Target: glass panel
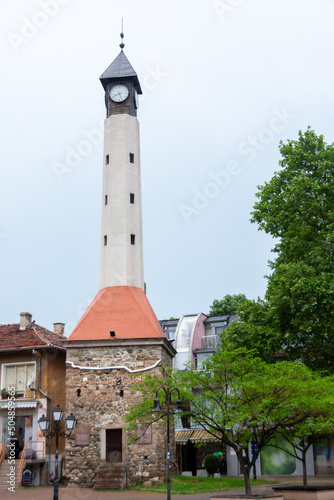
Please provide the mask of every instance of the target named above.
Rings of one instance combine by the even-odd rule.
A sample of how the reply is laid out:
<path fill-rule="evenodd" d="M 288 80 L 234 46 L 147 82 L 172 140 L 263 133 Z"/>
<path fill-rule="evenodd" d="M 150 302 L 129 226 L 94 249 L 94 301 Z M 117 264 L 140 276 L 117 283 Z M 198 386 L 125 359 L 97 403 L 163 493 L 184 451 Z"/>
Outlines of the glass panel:
<path fill-rule="evenodd" d="M 17 366 L 16 375 L 16 391 L 20 393 L 24 393 L 26 388 L 26 382 L 27 378 L 26 375 L 26 371 L 27 365 L 19 365 Z"/>
<path fill-rule="evenodd" d="M 178 347 L 188 347 L 190 346 L 191 334 L 193 330 L 193 328 L 197 318 L 197 316 L 194 316 L 190 317 L 183 317 L 179 323 L 178 328 L 176 344 L 176 351 Z"/>
<path fill-rule="evenodd" d="M 218 334 L 223 332 L 225 328 L 225 326 L 220 326 L 215 328 L 215 333 Z"/>
<path fill-rule="evenodd" d="M 15 375 L 16 369 L 15 371 L 15 366 L 11 366 L 9 367 L 5 367 L 5 386 L 6 388 L 14 386 L 15 388 Z"/>
<path fill-rule="evenodd" d="M 171 326 L 167 327 L 167 336 L 168 340 L 172 340 L 176 338 L 175 337 L 176 326 Z"/>
<path fill-rule="evenodd" d="M 198 370 L 202 370 L 204 369 L 203 364 L 210 356 L 212 354 L 208 353 L 197 353 L 196 358 L 196 369 Z"/>
<path fill-rule="evenodd" d="M 27 389 L 27 382 L 30 375 L 35 373 L 35 364 L 29 363 L 31 364 L 22 364 L 6 366 L 4 368 L 4 372 L 5 374 L 4 379 L 5 385 L 3 386 L 7 388 L 15 386 L 15 391 L 20 394 L 24 394 Z"/>

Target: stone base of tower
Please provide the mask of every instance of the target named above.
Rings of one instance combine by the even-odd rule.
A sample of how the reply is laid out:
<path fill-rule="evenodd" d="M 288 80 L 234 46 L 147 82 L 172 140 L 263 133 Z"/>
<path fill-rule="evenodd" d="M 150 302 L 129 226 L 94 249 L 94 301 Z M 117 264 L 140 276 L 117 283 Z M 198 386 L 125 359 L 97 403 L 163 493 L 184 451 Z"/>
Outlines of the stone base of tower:
<path fill-rule="evenodd" d="M 151 426 L 141 440 L 134 444 L 128 444 L 130 435 L 126 429 L 124 417 L 134 403 L 141 401 L 141 395 L 133 389 L 134 379 L 129 371 L 148 369 L 156 365 L 158 361 L 165 366 L 171 366 L 171 346 L 162 339 L 147 339 L 143 341 L 117 341 L 111 346 L 97 341 L 72 343 L 67 348 L 67 397 L 66 412 L 74 414 L 78 421 L 74 435 L 66 440 L 66 474 L 69 486 L 90 487 L 100 489 L 118 489 L 141 482 L 152 481 L 153 483 L 164 481 L 166 474 L 166 426 L 155 424 Z M 151 370 L 158 371 L 158 367 Z"/>
<path fill-rule="evenodd" d="M 135 381 L 133 373 L 160 372 L 160 366 L 171 367 L 175 349 L 167 340 L 142 289 L 127 287 L 111 287 L 100 291 L 81 319 L 73 333 L 64 344 L 67 349 L 66 372 L 66 414 L 73 413 L 77 420 L 75 431 L 66 441 L 65 469 L 69 487 L 84 487 L 100 489 L 118 489 L 141 482 L 151 481 L 153 484 L 164 480 L 166 476 L 166 426 L 159 424 L 153 424 L 135 444 L 129 444 L 130 435 L 125 423 L 125 416 L 133 405 L 141 401 L 142 395 L 133 389 Z"/>

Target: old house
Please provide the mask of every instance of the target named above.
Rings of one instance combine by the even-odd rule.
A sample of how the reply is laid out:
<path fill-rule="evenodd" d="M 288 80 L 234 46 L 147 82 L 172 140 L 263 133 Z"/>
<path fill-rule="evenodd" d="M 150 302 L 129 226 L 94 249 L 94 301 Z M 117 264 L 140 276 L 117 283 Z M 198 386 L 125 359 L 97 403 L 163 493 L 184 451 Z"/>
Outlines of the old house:
<path fill-rule="evenodd" d="M 65 406 L 65 368 L 66 352 L 62 342 L 64 326 L 62 323 L 54 323 L 54 333 L 34 323 L 31 313 L 20 313 L 20 323 L 4 325 L 0 325 L 0 377 L 1 391 L 0 412 L 1 437 L 0 450 L 0 488 L 8 489 L 7 476 L 9 467 L 8 458 L 15 459 L 15 481 L 20 485 L 23 469 L 29 469 L 32 473 L 32 480 L 35 485 L 44 484 L 53 479 L 55 446 L 54 439 L 45 438 L 39 429 L 38 420 L 44 414 L 50 419 L 52 410 L 57 404 Z M 60 460 L 64 449 L 64 439 L 59 442 Z"/>

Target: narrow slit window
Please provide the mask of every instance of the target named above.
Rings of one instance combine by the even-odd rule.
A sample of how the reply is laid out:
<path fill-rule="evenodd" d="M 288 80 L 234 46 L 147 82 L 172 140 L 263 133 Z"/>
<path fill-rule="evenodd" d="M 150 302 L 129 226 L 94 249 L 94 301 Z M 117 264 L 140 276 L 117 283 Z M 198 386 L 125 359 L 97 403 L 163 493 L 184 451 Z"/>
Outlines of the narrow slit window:
<path fill-rule="evenodd" d="M 105 195 L 105 205 L 108 205 L 108 195 Z"/>
<path fill-rule="evenodd" d="M 135 197 L 134 193 L 130 193 L 130 203 L 133 204 L 134 204 Z"/>
<path fill-rule="evenodd" d="M 107 154 L 105 160 L 106 165 L 110 164 L 109 163 L 109 154 Z"/>
<path fill-rule="evenodd" d="M 104 246 L 108 245 L 107 244 L 107 235 L 104 235 Z"/>
<path fill-rule="evenodd" d="M 129 159 L 130 163 L 134 163 L 134 153 L 129 153 Z"/>
<path fill-rule="evenodd" d="M 131 241 L 131 245 L 135 245 L 135 235 L 133 234 L 131 234 L 130 241 Z"/>

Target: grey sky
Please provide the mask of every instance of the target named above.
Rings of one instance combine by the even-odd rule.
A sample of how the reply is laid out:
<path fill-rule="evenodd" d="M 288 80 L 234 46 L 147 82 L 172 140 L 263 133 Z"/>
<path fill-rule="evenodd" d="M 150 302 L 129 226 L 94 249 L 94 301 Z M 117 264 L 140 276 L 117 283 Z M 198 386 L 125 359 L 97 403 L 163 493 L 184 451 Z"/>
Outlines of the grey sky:
<path fill-rule="evenodd" d="M 17 322 L 21 311 L 31 311 L 36 322 L 51 329 L 53 322 L 66 322 L 68 334 L 98 291 L 99 275 L 102 169 L 102 126 L 105 115 L 104 96 L 99 77 L 119 53 L 120 20 L 124 17 L 125 53 L 138 74 L 144 94 L 140 106 L 145 279 L 148 297 L 159 319 L 197 312 L 208 312 L 211 302 L 229 293 L 244 293 L 251 298 L 263 297 L 273 241 L 249 222 L 257 185 L 269 179 L 278 168 L 280 140 L 293 139 L 309 125 L 330 143 L 334 141 L 333 118 L 333 76 L 334 2 L 330 0 L 157 0 L 49 0 L 4 2 L 0 3 L 1 56 L 0 241 L 1 324 Z"/>

